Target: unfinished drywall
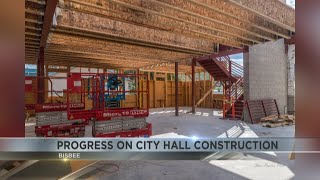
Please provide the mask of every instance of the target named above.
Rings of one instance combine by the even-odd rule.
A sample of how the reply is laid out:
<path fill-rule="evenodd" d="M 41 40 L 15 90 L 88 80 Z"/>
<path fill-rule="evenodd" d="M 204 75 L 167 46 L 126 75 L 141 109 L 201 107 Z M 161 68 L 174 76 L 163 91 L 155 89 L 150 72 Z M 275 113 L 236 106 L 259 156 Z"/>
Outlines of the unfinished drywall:
<path fill-rule="evenodd" d="M 282 39 L 272 42 L 268 42 L 264 44 L 255 45 L 249 48 L 249 52 L 244 54 L 244 71 L 245 91 L 244 95 L 246 100 L 271 99 L 276 99 L 277 101 L 280 113 L 282 114 L 286 113 L 287 109 L 288 86 L 287 79 L 288 74 L 287 73 L 288 66 L 287 63 L 288 57 L 286 54 L 284 40 Z M 248 118 L 246 114 L 244 118 Z"/>

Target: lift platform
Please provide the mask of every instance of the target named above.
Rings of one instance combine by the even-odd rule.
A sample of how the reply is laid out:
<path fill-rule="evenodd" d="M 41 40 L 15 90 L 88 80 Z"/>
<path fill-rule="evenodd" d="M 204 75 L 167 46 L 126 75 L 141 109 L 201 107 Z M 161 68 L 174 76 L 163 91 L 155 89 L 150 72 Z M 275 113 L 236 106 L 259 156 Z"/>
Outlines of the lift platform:
<path fill-rule="evenodd" d="M 35 133 L 37 137 L 83 137 L 85 134 L 85 125 L 88 124 L 88 119 L 81 118 L 77 119 L 69 120 L 67 114 L 67 110 L 68 106 L 74 110 L 80 110 L 85 108 L 84 103 L 80 101 L 72 103 L 68 105 L 62 100 L 58 100 L 64 98 L 58 94 L 65 93 L 65 90 L 57 90 L 53 89 L 53 85 L 60 86 L 67 86 L 67 77 L 37 77 L 35 82 L 39 82 L 41 79 L 47 86 L 46 90 L 42 91 L 43 94 L 46 100 L 42 103 L 26 104 L 26 109 L 34 109 L 36 118 Z M 35 89 L 30 86 L 30 78 L 26 77 L 25 91 L 29 93 L 33 91 L 35 97 L 37 97 L 40 91 L 36 88 Z M 33 87 L 38 87 L 37 84 Z"/>
<path fill-rule="evenodd" d="M 68 120 L 79 119 L 92 119 L 93 123 L 92 135 L 95 137 L 147 137 L 152 135 L 152 125 L 145 121 L 149 114 L 149 91 L 148 82 L 146 89 L 141 89 L 138 84 L 141 77 L 147 79 L 147 76 L 143 74 L 126 74 L 104 73 L 72 73 L 68 79 L 68 97 L 73 96 L 79 96 L 83 98 L 83 101 L 91 101 L 91 105 L 89 109 L 88 102 L 84 103 L 87 105 L 85 109 L 72 109 L 68 98 L 67 102 Z M 139 103 L 130 107 L 126 106 L 126 95 L 130 95 L 135 95 L 139 101 L 140 97 L 144 97 L 148 100 L 144 107 Z M 134 91 L 126 88 L 126 83 L 129 78 L 138 85 Z M 76 83 L 80 86 L 75 86 Z M 88 86 L 82 86 L 86 84 Z"/>
<path fill-rule="evenodd" d="M 126 74 L 104 73 L 71 73 L 66 77 L 37 77 L 36 82 L 43 81 L 47 87 L 42 93 L 38 89 L 33 92 L 37 95 L 43 94 L 46 99 L 44 103 L 37 103 L 33 105 L 28 104 L 27 108 L 34 108 L 36 116 L 36 121 L 35 132 L 37 136 L 44 137 L 83 137 L 85 134 L 85 126 L 92 120 L 92 137 L 147 137 L 152 135 L 152 128 L 151 124 L 146 122 L 149 112 L 149 89 L 148 84 L 143 88 L 139 86 L 140 77 L 148 80 L 146 75 L 142 74 Z M 136 96 L 138 104 L 129 106 L 126 101 L 126 96 Z M 127 87 L 129 82 L 133 82 L 136 86 L 133 90 Z M 147 99 L 146 104 L 140 103 L 140 99 Z M 30 87 L 26 86 L 26 90 L 30 91 Z M 54 89 L 58 85 L 60 89 Z"/>

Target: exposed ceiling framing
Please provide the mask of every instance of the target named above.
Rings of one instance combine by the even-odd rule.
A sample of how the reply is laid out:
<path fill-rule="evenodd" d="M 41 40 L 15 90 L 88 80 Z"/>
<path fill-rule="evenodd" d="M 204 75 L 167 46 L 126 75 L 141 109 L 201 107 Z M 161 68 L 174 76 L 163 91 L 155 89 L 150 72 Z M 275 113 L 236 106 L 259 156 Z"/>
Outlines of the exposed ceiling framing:
<path fill-rule="evenodd" d="M 72 66 L 108 68 L 138 68 L 150 71 L 157 70 L 172 72 L 174 68 L 173 63 L 181 60 L 180 71 L 185 72 L 190 71 L 189 62 L 193 57 L 211 54 L 220 45 L 241 49 L 253 45 L 275 40 L 282 38 L 289 39 L 295 31 L 295 13 L 293 9 L 277 0 L 194 0 L 59 0 L 57 7 L 54 11 L 47 8 L 53 6 L 58 0 L 26 0 L 25 40 L 26 44 L 26 63 L 36 63 L 40 47 L 45 47 L 45 64 L 67 66 Z M 42 27 L 50 27 L 53 18 L 56 23 L 50 29 Z"/>

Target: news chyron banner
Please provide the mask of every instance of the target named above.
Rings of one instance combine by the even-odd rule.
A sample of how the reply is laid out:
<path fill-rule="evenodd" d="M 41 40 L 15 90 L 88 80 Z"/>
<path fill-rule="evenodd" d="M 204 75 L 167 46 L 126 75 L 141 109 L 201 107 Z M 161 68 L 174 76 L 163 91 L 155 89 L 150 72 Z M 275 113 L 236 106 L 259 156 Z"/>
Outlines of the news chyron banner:
<path fill-rule="evenodd" d="M 278 138 L 0 138 L 0 160 L 14 160 L 69 159 L 116 160 L 141 159 L 158 160 L 178 160 L 176 159 L 193 160 L 202 159 L 215 153 L 220 152 L 244 152 L 248 153 L 277 152 L 292 152 L 319 153 L 319 147 L 313 147 L 311 145 L 320 140 L 318 139 Z"/>

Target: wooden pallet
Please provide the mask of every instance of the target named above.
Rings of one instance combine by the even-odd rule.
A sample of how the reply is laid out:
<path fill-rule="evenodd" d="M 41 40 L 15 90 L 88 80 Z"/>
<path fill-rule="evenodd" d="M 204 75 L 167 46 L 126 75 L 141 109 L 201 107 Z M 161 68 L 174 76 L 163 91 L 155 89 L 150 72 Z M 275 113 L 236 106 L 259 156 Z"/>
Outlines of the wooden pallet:
<path fill-rule="evenodd" d="M 276 127 L 290 125 L 295 124 L 295 120 L 294 116 L 288 115 L 283 115 L 279 116 L 277 115 L 272 115 L 274 116 L 270 116 L 263 118 L 261 118 L 260 122 L 261 122 L 263 127 L 273 128 Z"/>
<path fill-rule="evenodd" d="M 284 122 L 270 123 L 272 122 L 262 123 L 262 126 L 265 127 L 271 128 L 283 126 L 290 125 L 290 123 L 285 121 Z"/>

